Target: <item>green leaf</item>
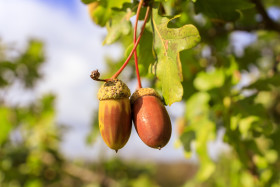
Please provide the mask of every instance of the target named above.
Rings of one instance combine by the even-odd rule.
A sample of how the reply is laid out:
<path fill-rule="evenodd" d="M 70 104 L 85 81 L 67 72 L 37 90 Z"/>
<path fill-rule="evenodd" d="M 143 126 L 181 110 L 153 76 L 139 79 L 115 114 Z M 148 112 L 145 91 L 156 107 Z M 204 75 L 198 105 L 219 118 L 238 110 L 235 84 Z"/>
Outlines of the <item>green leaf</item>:
<path fill-rule="evenodd" d="M 208 179 L 215 170 L 215 165 L 211 160 L 208 154 L 208 142 L 214 139 L 216 131 L 215 130 L 215 123 L 209 119 L 209 109 L 210 111 L 209 105 L 210 97 L 209 93 L 205 92 L 197 92 L 189 98 L 186 104 L 186 112 L 185 117 L 189 124 L 185 129 L 187 137 L 181 137 L 180 139 L 183 144 L 186 151 L 189 151 L 189 145 L 190 141 L 194 142 L 195 150 L 198 155 L 199 160 L 200 164 L 200 168 L 196 176 L 197 180 L 202 181 Z"/>
<path fill-rule="evenodd" d="M 89 5 L 89 13 L 91 17 L 94 22 L 102 27 L 104 27 L 105 26 L 107 21 L 110 19 L 111 15 L 111 8 L 106 6 L 108 4 L 97 2 L 96 2 Z"/>
<path fill-rule="evenodd" d="M 191 25 L 185 25 L 179 28 L 168 28 L 168 23 L 173 19 L 169 19 L 166 17 L 161 17 L 158 13 L 158 9 L 153 7 L 152 18 L 152 23 L 154 35 L 154 50 L 156 54 L 157 58 L 157 62 L 155 66 L 156 75 L 162 83 L 162 90 L 165 101 L 168 105 L 181 100 L 183 95 L 183 89 L 181 84 L 182 78 L 181 64 L 179 56 L 179 52 L 193 47 L 200 41 L 200 37 L 198 31 L 195 26 Z M 172 18 L 175 19 L 176 17 Z"/>
<path fill-rule="evenodd" d="M 198 92 L 190 97 L 186 104 L 187 109 L 185 114 L 187 118 L 187 119 L 194 120 L 196 119 L 194 118 L 199 118 L 204 115 L 208 113 L 209 108 L 208 104 L 210 100 L 210 96 L 208 93 L 204 92 Z"/>
<path fill-rule="evenodd" d="M 215 164 L 208 158 L 209 159 L 205 159 L 200 169 L 198 174 L 197 175 L 197 179 L 201 181 L 204 181 L 208 179 L 211 175 L 211 174 L 215 172 L 215 168 L 216 168 Z M 207 152 L 202 152 L 204 153 L 200 153 L 203 154 L 207 154 Z"/>
<path fill-rule="evenodd" d="M 240 120 L 240 116 L 239 115 L 235 116 L 234 115 L 230 117 L 230 129 L 234 131 L 234 129 L 235 131 L 238 126 L 238 124 Z"/>
<path fill-rule="evenodd" d="M 89 12 L 91 17 L 94 22 L 102 27 L 104 27 L 108 21 L 112 18 L 113 10 L 113 8 L 116 8 L 121 9 L 124 3 L 130 3 L 130 1 L 128 0 L 121 0 L 117 1 L 113 0 L 104 0 L 100 1 L 97 1 L 91 4 L 89 4 Z"/>
<path fill-rule="evenodd" d="M 98 0 L 81 0 L 84 4 L 88 4 L 96 1 Z"/>
<path fill-rule="evenodd" d="M 258 19 L 256 19 L 256 17 L 258 13 L 257 9 L 254 7 L 251 8 L 239 11 L 241 12 L 239 13 L 243 16 L 240 16 L 240 18 L 237 22 L 238 25 L 241 25 L 247 27 L 254 27 L 257 23 L 258 25 Z"/>
<path fill-rule="evenodd" d="M 251 116 L 244 118 L 239 121 L 239 129 L 241 133 L 244 137 L 247 137 L 250 129 L 252 127 L 253 123 L 260 121 L 258 120 L 260 119 L 256 116 Z"/>
<path fill-rule="evenodd" d="M 129 3 L 132 1 L 128 0 L 117 0 L 119 1 L 113 0 L 80 0 L 85 4 L 89 4 L 94 2 L 98 2 L 99 4 L 99 2 L 106 5 L 111 8 L 122 8 L 122 5 L 125 3 Z"/>
<path fill-rule="evenodd" d="M 142 64 L 143 68 L 143 71 L 145 70 L 145 72 L 141 72 L 141 71 L 139 72 L 143 74 L 143 75 L 148 73 L 149 66 L 155 62 L 155 58 L 154 58 L 152 45 L 153 43 L 153 37 L 152 33 L 147 30 L 145 30 L 141 38 L 138 48 L 138 59 L 140 67 Z"/>
<path fill-rule="evenodd" d="M 184 147 L 184 150 L 188 152 L 192 151 L 191 150 L 191 142 L 195 139 L 196 135 L 195 137 L 195 132 L 192 130 L 188 130 L 186 131 L 180 136 L 180 140 Z"/>
<path fill-rule="evenodd" d="M 180 78 L 178 74 L 178 70 L 176 66 L 174 66 L 173 60 L 166 56 L 164 56 L 160 58 L 160 62 L 157 66 L 157 75 L 161 81 L 162 83 L 162 93 L 166 104 L 170 105 L 175 102 L 180 101 L 183 95 L 183 88 L 180 82 Z"/>
<path fill-rule="evenodd" d="M 239 70 L 239 67 L 234 57 L 232 56 L 230 56 L 229 59 L 230 63 L 228 67 L 226 67 L 225 72 L 227 77 L 230 77 L 231 81 L 231 84 L 236 86 L 237 82 L 238 84 L 241 78 L 241 74 Z"/>
<path fill-rule="evenodd" d="M 193 124 L 193 125 L 195 129 L 197 138 L 196 137 L 195 144 L 195 149 L 198 155 L 199 155 L 199 159 L 201 166 L 200 170 L 197 174 L 197 179 L 201 181 L 208 179 L 215 170 L 215 165 L 211 160 L 208 154 L 208 142 L 214 138 L 215 136 L 215 124 L 206 117 L 202 117 L 197 120 L 197 124 Z"/>
<path fill-rule="evenodd" d="M 215 70 L 208 73 L 206 72 L 200 72 L 197 76 L 194 81 L 194 84 L 195 88 L 201 91 L 206 91 L 215 88 L 220 87 L 224 84 L 225 78 L 224 71 L 221 69 L 215 69 Z"/>
<path fill-rule="evenodd" d="M 107 0 L 107 1 L 109 5 L 109 7 L 114 8 L 122 8 L 123 4 L 126 3 L 131 3 L 131 0 L 116 0 L 118 1 L 114 0 Z"/>
<path fill-rule="evenodd" d="M 106 26 L 108 31 L 108 33 L 103 43 L 104 44 L 111 44 L 115 42 L 117 40 L 123 35 L 127 35 L 130 33 L 131 29 L 131 24 L 130 20 L 129 20 L 131 16 L 131 12 L 130 11 L 126 12 L 116 12 L 114 11 L 112 15 L 112 18 L 110 22 L 107 22 Z"/>
<path fill-rule="evenodd" d="M 9 109 L 5 108 L 0 108 L 0 125 L 1 123 L 0 128 L 0 147 L 2 143 L 8 138 L 10 130 L 12 129 L 12 125 L 9 119 L 10 112 Z"/>
<path fill-rule="evenodd" d="M 27 181 L 25 185 L 23 186 L 26 187 L 42 187 L 43 185 L 42 186 L 42 181 L 38 179 L 35 179 Z"/>
<path fill-rule="evenodd" d="M 25 52 L 17 59 L 16 63 L 16 67 L 17 71 L 15 71 L 16 75 L 17 78 L 24 84 L 25 88 L 29 88 L 29 89 L 35 86 L 36 81 L 42 76 L 42 72 L 39 71 L 39 70 L 45 59 L 44 54 L 44 47 L 43 43 L 37 40 L 30 40 L 27 48 Z"/>
<path fill-rule="evenodd" d="M 155 61 L 155 57 L 154 57 L 152 45 L 153 43 L 153 36 L 151 32 L 149 30 L 145 29 L 138 46 L 137 49 L 138 64 L 139 70 L 141 77 L 144 76 L 153 78 L 152 77 L 154 76 L 150 73 L 153 72 L 150 70 L 151 66 Z M 126 49 L 124 54 L 125 58 L 127 58 L 132 50 L 134 46 L 134 45 L 132 42 Z M 134 58 L 131 58 L 130 61 L 131 65 L 135 63 Z"/>
<path fill-rule="evenodd" d="M 234 21 L 240 18 L 240 13 L 237 11 L 240 10 L 251 8 L 255 5 L 247 1 L 241 0 L 197 0 L 195 4 L 195 7 L 196 13 L 202 13 L 207 16 L 213 19 L 228 21 Z"/>

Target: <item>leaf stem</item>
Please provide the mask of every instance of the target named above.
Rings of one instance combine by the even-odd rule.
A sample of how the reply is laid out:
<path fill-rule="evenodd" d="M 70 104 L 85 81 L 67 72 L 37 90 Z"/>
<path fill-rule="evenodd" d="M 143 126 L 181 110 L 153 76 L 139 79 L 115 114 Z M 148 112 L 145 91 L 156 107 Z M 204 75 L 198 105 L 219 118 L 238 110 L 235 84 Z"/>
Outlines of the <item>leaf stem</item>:
<path fill-rule="evenodd" d="M 140 0 L 137 11 L 136 15 L 136 19 L 134 28 L 134 32 L 133 39 L 134 45 L 135 45 L 137 37 L 137 29 L 139 17 L 140 11 L 143 4 L 144 0 Z M 138 89 L 141 88 L 142 88 L 140 75 L 138 65 L 137 50 L 134 51 L 134 52 L 135 68 L 137 77 L 138 85 Z"/>
<path fill-rule="evenodd" d="M 145 27 L 146 24 L 150 13 L 150 6 L 148 6 L 146 12 L 145 19 L 144 17 L 144 22 L 142 26 L 141 31 L 136 41 L 132 50 L 126 60 L 122 66 L 110 79 L 114 79 L 118 77 L 120 73 L 121 73 L 128 63 L 137 47 L 143 34 Z"/>

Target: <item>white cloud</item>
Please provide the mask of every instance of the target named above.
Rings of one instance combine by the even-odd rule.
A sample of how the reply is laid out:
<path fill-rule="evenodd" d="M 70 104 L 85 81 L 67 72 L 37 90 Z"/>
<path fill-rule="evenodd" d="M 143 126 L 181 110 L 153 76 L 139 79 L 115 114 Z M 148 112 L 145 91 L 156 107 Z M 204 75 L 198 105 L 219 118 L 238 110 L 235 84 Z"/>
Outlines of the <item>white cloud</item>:
<path fill-rule="evenodd" d="M 0 25 L 4 25 L 0 31 L 0 36 L 4 38 L 4 42 L 14 42 L 21 47 L 25 45 L 28 37 L 34 37 L 43 40 L 45 43 L 47 58 L 47 62 L 43 69 L 45 77 L 38 87 L 38 93 L 50 91 L 57 93 L 59 98 L 58 103 L 59 121 L 66 123 L 79 123 L 84 125 L 88 124 L 89 118 L 92 108 L 91 103 L 97 105 L 97 102 L 93 95 L 89 97 L 94 89 L 94 83 L 90 80 L 89 75 L 91 70 L 96 67 L 104 71 L 103 61 L 104 51 L 102 47 L 102 39 L 104 34 L 104 29 L 95 26 L 90 20 L 85 6 L 80 5 L 81 9 L 84 13 L 83 15 L 77 14 L 76 17 L 72 15 L 60 8 L 54 8 L 43 4 L 38 1 L 26 0 L 11 0 L 0 2 Z M 113 47 L 109 47 L 109 51 L 119 51 Z M 76 115 L 78 110 L 80 115 Z"/>

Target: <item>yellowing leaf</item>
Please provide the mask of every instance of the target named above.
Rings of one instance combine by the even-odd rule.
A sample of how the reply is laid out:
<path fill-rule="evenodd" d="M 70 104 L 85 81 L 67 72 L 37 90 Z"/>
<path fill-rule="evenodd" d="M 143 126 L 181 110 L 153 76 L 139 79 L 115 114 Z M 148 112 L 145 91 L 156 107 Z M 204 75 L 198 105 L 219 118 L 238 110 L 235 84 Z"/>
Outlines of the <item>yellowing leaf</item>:
<path fill-rule="evenodd" d="M 179 52 L 193 47 L 200 41 L 200 37 L 198 31 L 195 26 L 191 25 L 185 25 L 179 28 L 168 28 L 168 23 L 172 20 L 165 17 L 161 17 L 158 13 L 158 9 L 153 7 L 152 18 L 152 24 L 154 35 L 154 50 L 157 57 L 157 63 L 155 64 L 156 72 L 155 70 L 156 75 L 162 83 L 163 96 L 167 104 L 170 105 L 173 103 L 181 100 L 183 95 L 183 89 L 181 83 L 182 72 L 181 71 L 181 64 L 179 56 Z"/>
<path fill-rule="evenodd" d="M 183 94 L 183 88 L 180 82 L 180 78 L 178 74 L 178 71 L 176 67 L 172 61 L 169 57 L 164 55 L 161 59 L 161 62 L 158 64 L 157 69 L 157 75 L 160 79 L 162 82 L 162 92 L 166 103 L 170 105 L 175 102 L 180 101 Z"/>

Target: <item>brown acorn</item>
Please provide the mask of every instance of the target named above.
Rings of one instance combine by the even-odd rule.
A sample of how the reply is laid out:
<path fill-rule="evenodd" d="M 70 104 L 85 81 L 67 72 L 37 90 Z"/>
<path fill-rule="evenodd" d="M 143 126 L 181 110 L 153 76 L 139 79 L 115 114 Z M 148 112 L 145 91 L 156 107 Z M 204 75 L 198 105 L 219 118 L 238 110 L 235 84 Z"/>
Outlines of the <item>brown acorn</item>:
<path fill-rule="evenodd" d="M 171 136 L 171 131 L 172 131 L 170 118 L 164 105 L 159 94 L 155 90 L 151 88 L 141 88 L 135 92 L 131 97 L 132 111 L 134 125 L 139 136 L 144 143 L 150 147 L 160 149 L 165 146 L 168 142 Z"/>
<path fill-rule="evenodd" d="M 130 90 L 121 80 L 115 79 L 114 80 L 105 82 L 99 90 L 98 95 L 98 99 L 100 100 L 99 107 L 99 126 L 102 137 L 107 146 L 116 151 L 116 152 L 124 146 L 127 142 L 130 136 L 131 132 L 132 124 L 131 113 L 130 100 L 129 102 Z"/>

